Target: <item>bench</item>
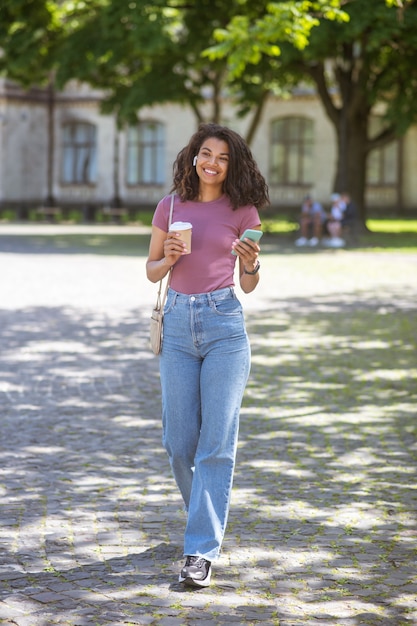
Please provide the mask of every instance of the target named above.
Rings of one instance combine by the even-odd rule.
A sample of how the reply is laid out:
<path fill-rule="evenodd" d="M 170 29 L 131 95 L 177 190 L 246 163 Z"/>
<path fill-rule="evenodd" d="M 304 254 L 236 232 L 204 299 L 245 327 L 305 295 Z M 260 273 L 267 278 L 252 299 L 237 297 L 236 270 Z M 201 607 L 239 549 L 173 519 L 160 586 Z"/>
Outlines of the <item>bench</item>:
<path fill-rule="evenodd" d="M 61 210 L 59 207 L 45 206 L 41 206 L 43 207 L 38 207 L 36 210 L 36 214 L 43 217 L 45 221 L 54 221 L 54 220 L 57 216 L 61 214 Z"/>
<path fill-rule="evenodd" d="M 357 220 L 355 219 L 347 223 L 342 226 L 342 236 L 345 240 L 347 244 L 353 246 L 357 244 L 358 242 L 359 225 Z"/>
<path fill-rule="evenodd" d="M 120 222 L 122 217 L 128 215 L 128 211 L 126 208 L 106 206 L 102 208 L 102 213 L 104 217 L 106 217 L 109 221 Z"/>

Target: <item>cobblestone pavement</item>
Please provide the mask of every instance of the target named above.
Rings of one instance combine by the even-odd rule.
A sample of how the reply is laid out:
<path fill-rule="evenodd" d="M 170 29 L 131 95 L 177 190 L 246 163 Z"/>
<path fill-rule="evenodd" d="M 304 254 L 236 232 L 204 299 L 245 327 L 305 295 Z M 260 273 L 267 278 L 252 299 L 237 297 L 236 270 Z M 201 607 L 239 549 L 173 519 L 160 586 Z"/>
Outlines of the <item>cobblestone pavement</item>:
<path fill-rule="evenodd" d="M 83 233 L 59 227 L 0 227 L 1 300 L 0 311 L 1 510 L 0 519 L 0 624 L 21 626 L 192 625 L 244 624 L 340 626 L 417 624 L 416 364 L 417 255 L 339 251 L 283 252 L 266 240 L 262 260 L 262 284 L 257 293 L 243 297 L 253 349 L 253 370 L 242 410 L 241 436 L 232 507 L 223 554 L 214 571 L 212 587 L 201 591 L 184 590 L 176 581 L 182 558 L 184 515 L 161 443 L 158 361 L 147 348 L 148 315 L 157 290 L 144 277 L 145 246 L 131 243 L 144 238 L 140 230 L 125 229 L 117 252 L 102 234 L 115 236 L 119 229 L 88 229 L 89 248 L 66 235 Z"/>

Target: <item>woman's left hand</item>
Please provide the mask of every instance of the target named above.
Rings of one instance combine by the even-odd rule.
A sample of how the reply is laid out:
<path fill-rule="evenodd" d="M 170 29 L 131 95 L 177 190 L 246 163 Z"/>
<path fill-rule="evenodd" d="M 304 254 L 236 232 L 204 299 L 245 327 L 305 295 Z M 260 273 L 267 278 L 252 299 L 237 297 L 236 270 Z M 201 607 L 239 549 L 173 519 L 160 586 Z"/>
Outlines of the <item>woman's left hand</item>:
<path fill-rule="evenodd" d="M 244 241 L 237 239 L 232 243 L 232 248 L 237 255 L 240 259 L 245 269 L 250 272 L 254 270 L 257 264 L 260 251 L 260 247 L 258 243 L 246 238 Z"/>

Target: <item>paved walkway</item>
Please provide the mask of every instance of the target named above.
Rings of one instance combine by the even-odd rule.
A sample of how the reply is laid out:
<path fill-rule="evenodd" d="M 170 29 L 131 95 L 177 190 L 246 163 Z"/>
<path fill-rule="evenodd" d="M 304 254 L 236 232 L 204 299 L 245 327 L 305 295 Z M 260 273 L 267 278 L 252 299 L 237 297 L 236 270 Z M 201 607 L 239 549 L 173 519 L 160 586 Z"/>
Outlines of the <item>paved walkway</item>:
<path fill-rule="evenodd" d="M 122 231 L 50 229 L 0 226 L 0 444 L 0 624 L 23 626 L 76 626 L 261 624 L 287 626 L 417 625 L 416 384 L 416 364 L 417 255 L 377 254 L 342 251 L 281 253 L 274 243 L 265 241 L 262 263 L 262 286 L 256 295 L 243 296 L 253 348 L 253 369 L 242 412 L 241 437 L 232 508 L 222 558 L 214 570 L 213 585 L 208 590 L 187 591 L 175 582 L 180 564 L 184 515 L 161 443 L 160 406 L 157 360 L 147 346 L 148 316 L 156 289 L 144 279 L 145 244 L 142 231 L 124 229 L 115 248 L 108 238 Z M 364 341 L 364 325 L 369 326 L 369 337 Z"/>

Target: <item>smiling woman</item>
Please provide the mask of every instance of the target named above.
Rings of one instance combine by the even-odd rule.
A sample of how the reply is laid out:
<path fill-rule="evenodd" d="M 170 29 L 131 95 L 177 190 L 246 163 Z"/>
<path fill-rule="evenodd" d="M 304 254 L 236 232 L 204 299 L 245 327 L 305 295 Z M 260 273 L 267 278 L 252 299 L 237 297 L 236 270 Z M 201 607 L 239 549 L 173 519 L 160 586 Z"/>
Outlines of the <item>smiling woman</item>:
<path fill-rule="evenodd" d="M 223 186 L 223 192 L 228 196 L 233 209 L 252 204 L 259 208 L 269 204 L 268 189 L 265 181 L 258 167 L 246 142 L 236 133 L 227 128 L 213 124 L 202 124 L 197 132 L 192 136 L 188 145 L 183 148 L 178 155 L 174 167 L 174 177 L 172 190 L 180 196 L 182 201 L 197 199 L 200 191 L 199 171 L 196 167 L 203 155 L 199 153 L 206 152 L 205 157 L 209 157 L 208 165 L 214 165 L 210 160 L 210 155 L 214 162 L 214 156 L 203 148 L 209 148 L 213 152 L 213 146 L 208 146 L 207 141 L 214 138 L 227 143 L 227 150 L 225 154 L 217 154 L 217 158 L 227 160 L 227 174 Z M 221 165 L 220 160 L 217 165 Z"/>
<path fill-rule="evenodd" d="M 241 305 L 234 292 L 234 273 L 236 261 L 239 257 L 239 283 L 246 293 L 253 292 L 259 281 L 259 243 L 246 238 L 239 240 L 246 229 L 260 229 L 259 209 L 269 202 L 267 187 L 247 145 L 236 132 L 215 124 L 203 124 L 177 156 L 174 166 L 174 179 L 171 191 L 175 193 L 172 222 L 189 221 L 192 226 L 192 247 L 188 246 L 176 231 L 168 228 L 171 200 L 168 196 L 160 201 L 154 214 L 146 275 L 154 283 L 169 274 L 170 285 L 164 312 L 164 331 L 160 363 L 162 393 L 163 439 L 175 478 L 188 512 L 184 550 L 186 560 L 178 581 L 192 586 L 207 587 L 210 583 L 212 561 L 218 560 L 227 522 L 236 453 L 240 407 L 250 368 L 250 349 Z"/>
<path fill-rule="evenodd" d="M 229 160 L 229 152 L 228 145 L 225 141 L 214 138 L 208 138 L 203 145 L 193 162 L 200 180 L 200 199 L 213 197 L 211 198 L 215 199 L 223 194 L 222 187 L 227 175 Z"/>

